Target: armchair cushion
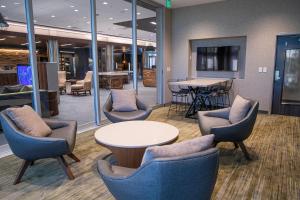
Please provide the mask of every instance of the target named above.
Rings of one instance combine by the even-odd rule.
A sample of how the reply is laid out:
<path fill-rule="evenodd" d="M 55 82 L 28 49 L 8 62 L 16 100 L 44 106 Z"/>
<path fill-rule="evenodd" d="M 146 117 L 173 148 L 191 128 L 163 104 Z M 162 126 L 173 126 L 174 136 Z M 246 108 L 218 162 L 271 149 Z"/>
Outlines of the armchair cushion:
<path fill-rule="evenodd" d="M 51 132 L 50 128 L 43 120 L 30 106 L 24 105 L 23 107 L 13 108 L 8 108 L 7 110 L 7 114 L 12 121 L 16 124 L 16 126 L 27 134 L 38 137 L 44 137 L 48 136 Z"/>
<path fill-rule="evenodd" d="M 71 85 L 71 89 L 74 90 L 79 90 L 84 88 L 84 85 L 82 85 L 77 83 L 73 85 Z"/>
<path fill-rule="evenodd" d="M 229 120 L 227 119 L 222 118 L 218 117 L 215 115 L 208 113 L 210 112 L 205 111 L 202 111 L 198 112 L 199 125 L 200 129 L 202 135 L 206 135 L 211 134 L 211 131 L 212 127 L 216 127 L 227 126 L 231 124 Z M 212 117 L 215 116 L 217 117 Z"/>
<path fill-rule="evenodd" d="M 142 165 L 148 162 L 157 158 L 182 156 L 206 150 L 212 147 L 212 145 L 214 140 L 214 136 L 215 135 L 212 134 L 200 137 L 199 137 L 189 140 L 169 145 L 159 146 L 148 147 L 145 152 L 143 158 L 141 165 Z"/>
<path fill-rule="evenodd" d="M 119 90 L 115 89 L 111 91 L 113 104 L 113 111 L 124 112 L 129 112 L 136 111 L 138 110 L 137 105 L 135 91 L 133 90 Z"/>
<path fill-rule="evenodd" d="M 249 100 L 245 99 L 242 97 L 238 95 L 237 95 L 233 103 L 229 113 L 229 121 L 232 123 L 236 123 L 242 120 L 247 114 L 251 106 L 251 102 Z"/>

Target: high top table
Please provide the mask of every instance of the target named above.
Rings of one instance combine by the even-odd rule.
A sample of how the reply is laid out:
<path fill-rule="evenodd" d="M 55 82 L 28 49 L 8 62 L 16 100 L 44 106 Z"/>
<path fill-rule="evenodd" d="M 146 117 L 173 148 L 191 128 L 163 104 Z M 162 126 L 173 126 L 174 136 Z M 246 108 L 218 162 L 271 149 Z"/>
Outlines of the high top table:
<path fill-rule="evenodd" d="M 123 122 L 111 124 L 103 127 L 99 129 L 95 132 L 95 139 L 97 143 L 111 150 L 112 153 L 116 158 L 119 166 L 127 167 L 132 168 L 138 168 L 140 165 L 146 148 L 150 146 L 160 145 L 173 143 L 177 139 L 179 132 L 177 128 L 171 125 L 165 123 L 152 121 L 126 121 L 128 122 Z"/>
<path fill-rule="evenodd" d="M 187 111 L 185 117 L 189 118 L 193 118 L 193 116 L 197 113 L 198 109 L 198 105 L 201 104 L 205 103 L 200 97 L 199 99 L 199 94 L 204 88 L 208 88 L 213 86 L 220 85 L 220 84 L 228 81 L 232 79 L 224 78 L 198 78 L 196 79 L 189 80 L 183 81 L 173 82 L 169 82 L 170 85 L 174 86 L 183 87 L 187 87 L 189 90 L 192 98 L 192 102 Z"/>

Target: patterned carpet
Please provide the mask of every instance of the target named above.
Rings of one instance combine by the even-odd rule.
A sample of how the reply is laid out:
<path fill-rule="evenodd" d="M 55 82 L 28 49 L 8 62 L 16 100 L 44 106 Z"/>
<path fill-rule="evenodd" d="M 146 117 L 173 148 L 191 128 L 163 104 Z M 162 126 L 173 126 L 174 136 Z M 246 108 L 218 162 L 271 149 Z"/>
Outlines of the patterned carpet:
<path fill-rule="evenodd" d="M 212 199 L 226 199 L 230 200 L 239 199 L 299 199 L 300 195 L 300 118 L 274 115 L 259 115 L 254 129 L 252 134 L 245 143 L 253 159 L 252 161 L 247 161 L 244 157 L 240 149 L 235 149 L 232 143 L 222 143 L 217 146 L 220 148 L 220 167 L 217 181 Z M 14 156 L 10 156 L 0 159 L 0 199 L 24 199 L 47 199 L 114 199 L 103 183 L 97 172 L 96 165 L 96 161 L 110 152 L 94 142 L 93 131 L 91 131 L 78 135 L 77 142 L 74 153 L 81 159 L 81 163 L 75 163 L 66 157 L 76 178 L 73 182 L 68 180 L 56 160 L 52 159 L 40 160 L 27 170 L 23 178 L 21 183 L 15 186 L 12 185 L 15 175 L 21 163 L 19 159 Z M 161 108 L 154 111 L 149 120 L 166 122 L 175 126 L 180 129 L 180 135 L 178 139 L 180 141 L 192 138 L 200 134 L 198 126 L 195 120 L 186 119 L 173 113 L 170 118 L 166 118 L 167 108 Z"/>

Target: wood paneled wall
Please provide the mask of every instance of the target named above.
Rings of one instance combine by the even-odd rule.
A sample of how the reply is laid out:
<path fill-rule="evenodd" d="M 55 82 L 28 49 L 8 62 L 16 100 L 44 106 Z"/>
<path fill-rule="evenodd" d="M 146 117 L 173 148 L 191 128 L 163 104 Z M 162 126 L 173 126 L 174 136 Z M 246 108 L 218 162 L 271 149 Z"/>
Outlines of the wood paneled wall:
<path fill-rule="evenodd" d="M 18 64 L 27 64 L 29 61 L 29 55 L 27 50 L 6 49 L 5 49 L 0 49 L 0 68 L 4 68 L 5 66 L 14 67 L 14 69 L 17 65 Z"/>

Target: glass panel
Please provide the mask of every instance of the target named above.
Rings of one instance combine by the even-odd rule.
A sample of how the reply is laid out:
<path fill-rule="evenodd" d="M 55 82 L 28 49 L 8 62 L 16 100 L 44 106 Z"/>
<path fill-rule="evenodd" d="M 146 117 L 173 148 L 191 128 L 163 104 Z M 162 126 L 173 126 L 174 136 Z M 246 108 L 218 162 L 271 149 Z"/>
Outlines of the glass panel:
<path fill-rule="evenodd" d="M 100 92 L 101 114 L 101 120 L 106 120 L 106 117 L 103 112 L 103 106 L 107 100 L 111 89 L 133 89 L 132 78 L 131 52 L 132 34 L 131 22 L 132 14 L 132 9 L 131 2 L 120 0 L 112 0 L 104 2 L 97 1 L 97 12 L 99 15 L 97 18 L 97 30 L 100 37 L 106 37 L 113 36 L 115 39 L 108 41 L 102 41 L 98 42 L 99 54 L 99 82 Z"/>
<path fill-rule="evenodd" d="M 156 34 L 158 25 L 157 24 L 156 13 L 155 9 L 146 4 L 139 4 L 140 1 L 138 1 L 137 12 L 137 28 L 138 48 L 137 52 L 138 60 L 137 64 L 138 64 L 137 68 L 138 80 L 138 97 L 147 105 L 151 107 L 155 106 L 157 102 L 157 98 L 156 97 L 157 93 L 156 78 L 157 78 L 156 73 L 156 59 L 157 55 L 156 48 Z"/>
<path fill-rule="evenodd" d="M 291 104 L 296 103 L 300 103 L 300 53 L 300 49 L 291 49 L 286 51 L 285 67 L 284 74 L 284 79 L 282 95 L 282 103 L 289 103 Z"/>

